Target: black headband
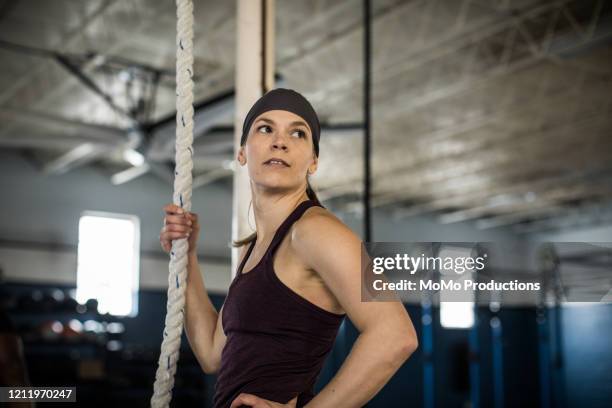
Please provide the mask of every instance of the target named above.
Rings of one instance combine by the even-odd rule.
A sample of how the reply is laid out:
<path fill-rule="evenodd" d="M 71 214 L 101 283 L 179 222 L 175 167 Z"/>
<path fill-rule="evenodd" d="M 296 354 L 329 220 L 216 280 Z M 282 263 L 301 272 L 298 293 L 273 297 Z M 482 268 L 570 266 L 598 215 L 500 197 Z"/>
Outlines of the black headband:
<path fill-rule="evenodd" d="M 262 113 L 271 110 L 283 110 L 291 112 L 303 118 L 309 126 L 311 131 L 314 149 L 317 158 L 319 153 L 320 124 L 316 112 L 309 102 L 299 93 L 293 90 L 284 88 L 277 88 L 269 91 L 256 101 L 249 111 L 244 121 L 240 145 L 243 146 L 246 142 L 249 130 L 254 120 Z"/>

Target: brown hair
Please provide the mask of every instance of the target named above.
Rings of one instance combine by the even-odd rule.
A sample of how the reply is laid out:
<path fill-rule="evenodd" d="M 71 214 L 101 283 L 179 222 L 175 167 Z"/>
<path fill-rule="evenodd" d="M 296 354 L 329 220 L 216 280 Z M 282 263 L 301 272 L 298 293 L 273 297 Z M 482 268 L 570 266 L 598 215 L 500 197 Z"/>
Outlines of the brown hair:
<path fill-rule="evenodd" d="M 257 236 L 257 230 L 248 236 L 242 239 L 232 242 L 232 247 L 240 247 L 244 245 L 248 244 L 255 240 Z M 310 183 L 307 177 L 307 187 L 306 192 L 310 200 L 320 203 L 320 202 L 316 193 L 310 184 Z"/>

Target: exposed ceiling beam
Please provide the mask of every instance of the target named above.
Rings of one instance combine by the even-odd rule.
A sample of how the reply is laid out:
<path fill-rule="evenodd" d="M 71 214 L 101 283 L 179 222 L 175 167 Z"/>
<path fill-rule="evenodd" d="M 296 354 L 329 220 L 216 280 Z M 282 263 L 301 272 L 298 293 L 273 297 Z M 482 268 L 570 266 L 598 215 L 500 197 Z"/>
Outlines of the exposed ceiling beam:
<path fill-rule="evenodd" d="M 89 143 L 101 144 L 96 139 L 85 137 L 54 135 L 19 134 L 18 136 L 7 138 L 9 137 L 0 138 L 0 148 L 15 149 L 36 149 L 59 150 L 70 150 L 82 144 Z"/>
<path fill-rule="evenodd" d="M 573 160 L 577 168 L 588 168 L 598 157 L 604 160 L 612 155 L 606 150 L 599 147 L 606 138 L 607 130 L 610 123 L 610 112 L 594 113 L 584 116 L 579 120 L 527 133 L 522 133 L 521 138 L 529 137 L 529 144 L 523 143 L 519 137 L 508 138 L 503 145 L 483 146 L 481 155 L 477 155 L 475 151 L 470 152 L 471 161 L 466 162 L 461 156 L 454 161 L 444 157 L 442 169 L 428 163 L 424 164 L 423 172 L 408 165 L 401 168 L 391 168 L 386 176 L 378 174 L 372 205 L 379 206 L 406 200 L 431 200 L 430 193 L 445 197 L 461 192 L 464 198 L 469 199 L 474 193 L 478 197 L 492 188 L 483 186 L 483 180 L 493 180 L 497 178 L 516 179 L 537 171 L 542 172 L 562 170 L 572 164 L 569 160 Z M 330 199 L 339 195 L 360 192 L 359 181 L 321 190 L 321 196 Z M 532 166 L 516 166 L 516 156 L 524 162 L 529 158 L 533 158 Z M 567 148 L 577 154 L 569 158 L 561 155 Z M 577 131 L 587 135 L 581 141 L 573 136 Z M 409 174 L 412 176 L 403 179 L 397 174 Z M 585 144 L 590 141 L 591 145 Z"/>
<path fill-rule="evenodd" d="M 208 131 L 221 123 L 230 122 L 234 111 L 234 90 L 230 90 L 214 97 L 201 102 L 194 106 L 194 121 L 193 136 L 194 140 L 208 132 Z M 169 154 L 173 156 L 175 139 L 176 121 L 176 113 L 173 113 L 155 125 L 150 136 L 150 143 L 146 153 L 147 158 L 159 161 L 168 159 Z"/>
<path fill-rule="evenodd" d="M 32 108 L 41 108 L 46 103 L 65 91 L 70 87 L 78 83 L 77 78 L 67 75 L 65 71 L 59 64 L 51 62 L 43 62 L 39 64 L 33 64 L 31 69 L 0 94 L 0 104 L 9 99 L 14 106 L 28 106 Z M 83 31 L 104 16 L 115 7 L 126 7 L 126 2 L 109 0 L 104 0 L 97 9 L 86 18 L 81 25 L 68 33 L 65 37 L 61 38 L 57 45 L 51 48 L 59 52 L 71 48 L 76 40 L 81 40 Z M 126 39 L 121 31 L 113 29 L 112 24 L 102 24 L 99 34 L 108 37 L 114 37 L 115 41 L 108 41 L 109 46 L 105 49 L 97 49 L 98 54 L 113 54 L 124 45 Z M 139 32 L 150 25 L 150 20 L 146 18 L 138 18 L 136 23 L 130 28 L 132 33 Z M 15 124 L 11 123 L 0 130 L 0 138 L 14 130 Z M 132 6 L 133 11 L 142 10 Z"/>
<path fill-rule="evenodd" d="M 131 167 L 123 171 L 116 173 L 112 175 L 110 180 L 113 185 L 118 185 L 123 184 L 136 178 L 148 172 L 151 169 L 147 163 L 143 163 L 143 164 L 136 166 Z"/>
<path fill-rule="evenodd" d="M 515 210 L 506 214 L 480 219 L 476 221 L 476 228 L 481 229 L 488 229 L 517 224 L 521 223 L 527 219 L 540 218 L 546 218 L 566 211 L 573 206 L 550 200 L 552 201 L 538 203 Z M 604 190 L 601 188 L 593 188 L 585 194 L 583 202 L 596 200 L 599 201 L 610 199 L 612 189 L 608 187 Z M 572 194 L 567 194 L 568 200 L 571 200 Z M 578 193 L 574 193 L 573 197 L 579 197 Z"/>
<path fill-rule="evenodd" d="M 42 173 L 50 175 L 59 175 L 67 172 L 73 168 L 77 167 L 83 163 L 93 160 L 110 151 L 111 149 L 107 146 L 90 143 L 85 143 L 73 149 L 53 160 L 45 164 L 42 169 Z"/>
<path fill-rule="evenodd" d="M 480 202 L 486 202 L 492 204 L 507 201 L 507 197 L 521 196 L 527 201 L 538 196 L 543 191 L 548 191 L 555 188 L 569 188 L 576 184 L 612 179 L 612 165 L 602 161 L 597 166 L 593 165 L 569 172 L 557 172 L 554 176 L 540 177 L 535 180 L 530 180 L 509 184 L 501 184 L 494 188 L 486 190 L 480 189 L 469 190 L 456 195 L 444 196 L 405 208 L 399 208 L 397 216 L 409 216 L 441 210 L 447 208 L 468 207 L 472 205 L 476 205 Z"/>
<path fill-rule="evenodd" d="M 211 183 L 212 182 L 224 178 L 231 176 L 233 174 L 233 170 L 230 168 L 218 168 L 220 169 L 215 169 L 194 177 L 192 183 L 192 187 L 194 190 L 201 187 Z"/>
<path fill-rule="evenodd" d="M 53 133 L 61 134 L 58 139 L 65 140 L 69 138 L 76 143 L 85 142 L 92 142 L 100 144 L 117 145 L 126 141 L 126 134 L 123 130 L 111 127 L 101 125 L 85 123 L 65 118 L 26 109 L 20 109 L 5 107 L 0 107 L 0 117 L 4 123 L 10 122 L 22 124 L 33 124 L 39 128 L 48 130 L 50 134 L 48 137 L 52 141 L 55 137 Z M 0 137 L 0 143 L 10 140 L 12 145 L 18 144 L 20 139 L 18 135 Z"/>
<path fill-rule="evenodd" d="M 440 160 L 459 159 L 465 160 L 468 156 L 471 161 L 478 157 L 478 153 L 485 153 L 493 148 L 498 148 L 505 145 L 511 147 L 526 137 L 532 138 L 539 133 L 534 133 L 551 126 L 570 125 L 574 122 L 571 117 L 563 118 L 565 122 L 550 124 L 550 119 L 546 116 L 542 106 L 551 107 L 567 103 L 568 98 L 572 97 L 573 89 L 569 86 L 565 92 L 541 93 L 538 98 L 538 90 L 534 89 L 535 96 L 527 100 L 501 104 L 496 111 L 487 110 L 471 117 L 463 122 L 441 127 L 429 132 L 417 134 L 412 138 L 413 142 L 407 141 L 404 149 L 392 151 L 397 157 L 387 157 L 387 163 L 401 163 L 395 166 L 388 166 L 385 170 L 400 173 L 410 173 L 416 176 L 421 171 L 429 169 L 433 163 Z M 531 115 L 537 116 L 526 124 L 522 124 L 516 130 L 511 128 L 500 131 L 495 128 L 496 124 L 513 123 L 519 117 L 525 118 Z M 414 158 L 405 165 L 402 156 L 405 150 L 415 152 Z M 603 102 L 597 107 L 601 114 L 605 116 L 609 115 L 611 111 L 605 108 L 607 102 Z M 591 111 L 576 112 L 591 118 L 599 113 Z M 477 132 L 489 125 L 493 125 L 493 132 Z M 588 109 L 589 105 L 585 103 L 578 109 Z M 608 102 L 612 102 L 612 97 L 606 93 Z"/>
<path fill-rule="evenodd" d="M 403 75 L 409 70 L 419 67 L 457 51 L 467 46 L 476 44 L 486 38 L 503 31 L 515 25 L 516 21 L 510 21 L 504 14 L 492 13 L 491 14 L 469 25 L 460 24 L 462 16 L 458 14 L 456 23 L 448 25 L 453 28 L 441 36 L 426 39 L 420 44 L 407 52 L 396 55 L 390 55 L 382 59 L 386 64 L 373 72 L 373 86 L 375 90 L 381 83 L 389 81 L 395 76 Z M 362 81 L 361 73 L 357 70 L 351 75 L 344 75 L 342 80 L 326 85 L 326 94 L 313 98 L 332 105 L 338 102 L 343 96 L 345 91 L 354 87 L 357 82 Z M 535 1 L 529 3 L 521 9 L 513 10 L 519 21 L 547 12 L 552 9 L 556 9 L 571 0 L 565 0 L 557 2 L 540 5 Z M 415 2 L 410 5 L 425 5 L 429 2 Z M 391 37 L 396 36 L 396 33 L 391 32 L 386 34 Z M 426 20 L 426 14 L 422 18 Z M 427 24 L 424 20 L 422 25 Z"/>
<path fill-rule="evenodd" d="M 517 100 L 514 94 L 516 87 L 508 87 L 506 91 L 509 95 L 500 95 L 498 99 L 502 102 L 495 104 L 496 111 L 486 110 L 481 111 L 479 115 L 471 115 L 466 121 L 447 125 L 414 136 L 407 140 L 406 148 L 401 150 L 392 150 L 390 154 L 397 154 L 398 158 L 387 157 L 385 170 L 390 174 L 410 174 L 417 178 L 421 172 L 426 171 L 431 167 L 432 162 L 440 160 L 447 160 L 451 157 L 469 156 L 471 161 L 482 148 L 490 149 L 490 145 L 497 147 L 493 142 L 499 141 L 500 137 L 510 143 L 515 144 L 515 139 L 510 139 L 514 134 L 509 132 L 489 134 L 482 138 L 471 137 L 477 130 L 489 125 L 514 122 L 520 116 L 538 114 L 537 122 L 529 123 L 529 129 L 521 129 L 526 135 L 534 136 L 531 129 L 548 126 L 545 107 L 567 104 L 567 100 L 587 92 L 591 92 L 601 89 L 601 93 L 606 91 L 599 85 L 602 80 L 582 81 L 562 89 L 548 86 L 544 71 L 543 77 L 534 79 L 534 84 L 529 84 L 533 90 L 527 94 L 533 96 L 522 100 Z M 339 185 L 323 194 L 328 198 L 356 192 L 355 185 L 360 183 L 359 175 L 343 182 L 345 186 Z M 441 150 L 450 139 L 454 145 L 461 144 L 461 150 L 457 153 L 452 150 L 441 154 Z M 404 164 L 405 160 L 398 156 L 405 150 L 416 152 L 408 165 Z M 394 184 L 391 188 L 391 203 L 398 190 L 403 190 Z M 609 93 L 605 93 L 608 102 L 602 101 L 597 105 L 603 107 L 610 104 L 611 98 Z M 589 102 L 579 105 L 578 109 L 589 109 Z M 458 138 L 460 134 L 471 135 L 467 141 L 465 137 Z M 390 132 L 394 130 L 385 129 L 380 131 Z M 385 179 L 384 175 L 379 175 L 380 179 Z M 381 190 L 380 183 L 377 183 L 379 191 Z M 473 145 L 476 149 L 466 147 Z M 603 113 L 609 115 L 609 110 Z M 588 111 L 583 114 L 588 115 Z M 590 99 L 594 101 L 599 99 Z"/>
<path fill-rule="evenodd" d="M 528 38 L 522 37 L 524 46 L 533 51 L 525 57 L 513 61 L 509 58 L 504 58 L 508 53 L 499 53 L 503 56 L 497 60 L 497 65 L 492 68 L 483 66 L 483 70 L 465 70 L 460 78 L 454 78 L 442 87 L 431 86 L 430 83 L 426 83 L 414 91 L 414 95 L 403 93 L 388 105 L 395 107 L 385 111 L 381 119 L 388 119 L 398 115 L 404 115 L 443 100 L 485 85 L 497 79 L 534 65 L 550 55 L 561 55 L 578 51 L 610 38 L 612 30 L 612 22 L 609 18 L 596 22 L 595 29 L 589 32 L 589 36 L 581 39 L 564 35 L 562 38 L 544 39 L 537 43 L 532 43 Z M 522 32 L 526 30 L 522 23 L 534 12 L 530 12 L 523 18 L 508 19 L 512 29 Z M 550 5 L 540 7 L 538 14 L 549 13 L 548 19 L 555 18 L 554 6 L 551 14 Z M 440 81 L 433 75 L 429 82 L 433 83 Z M 517 43 L 509 43 L 506 47 L 517 47 Z M 427 54 L 428 61 L 436 53 Z M 555 7 L 562 7 L 564 2 L 559 2 Z M 481 44 L 475 42 L 474 47 L 479 47 Z"/>
<path fill-rule="evenodd" d="M 75 41 L 82 39 L 82 33 L 91 25 L 100 19 L 108 10 L 110 6 L 116 6 L 121 1 L 103 0 L 100 5 L 87 16 L 83 20 L 78 26 L 73 28 L 57 39 L 56 44 L 53 48 L 58 50 L 67 49 L 74 44 Z M 45 76 L 50 64 L 34 64 L 29 66 L 28 70 L 20 75 L 18 79 L 2 90 L 0 94 L 0 106 L 10 99 L 13 100 L 16 93 L 25 87 L 33 86 L 31 78 L 36 75 Z"/>
<path fill-rule="evenodd" d="M 586 168 L 596 160 L 607 160 L 612 154 L 601 146 L 606 146 L 610 114 L 598 117 L 599 123 L 594 122 L 595 117 L 587 117 L 576 123 L 563 126 L 554 127 L 541 131 L 527 134 L 530 140 L 521 140 L 517 138 L 504 146 L 494 146 L 469 161 L 447 159 L 417 176 L 404 179 L 396 175 L 394 179 L 381 177 L 376 187 L 377 192 L 396 192 L 390 199 L 404 198 L 415 199 L 427 196 L 431 193 L 443 195 L 460 192 L 469 193 L 469 188 L 476 190 L 487 190 L 501 180 L 516 180 L 527 177 L 532 179 L 539 174 L 563 171 L 569 168 Z M 582 140 L 573 137 L 574 133 L 581 131 L 588 132 Z M 571 156 L 566 155 L 568 151 L 572 152 Z"/>
<path fill-rule="evenodd" d="M 336 30 L 331 36 L 324 36 L 301 46 L 298 52 L 280 59 L 277 64 L 279 70 L 288 66 L 294 63 L 298 63 L 308 57 L 315 52 L 329 46 L 333 47 L 336 42 L 344 41 L 348 37 L 363 29 L 363 25 L 360 18 L 356 18 L 351 24 L 341 30 Z M 426 3 L 424 0 L 414 0 L 410 1 L 404 0 L 397 0 L 392 3 L 376 9 L 372 14 L 372 19 L 373 23 L 379 22 L 396 13 L 403 7 L 413 8 Z M 331 10 L 331 14 L 327 9 L 324 16 L 328 21 L 326 26 L 330 26 L 329 19 L 338 12 L 345 13 L 349 11 L 336 7 Z M 313 25 L 307 21 L 303 24 L 299 24 L 296 30 L 298 31 L 296 34 L 297 38 L 304 38 L 303 31 Z M 343 3 L 351 8 L 350 3 Z M 313 22 L 320 21 L 316 17 Z"/>
<path fill-rule="evenodd" d="M 441 215 L 437 220 L 443 224 L 447 224 L 481 218 L 493 212 L 500 215 L 485 218 L 477 224 L 479 228 L 483 229 L 512 224 L 524 219 L 528 216 L 552 212 L 564 207 L 563 202 L 585 199 L 591 200 L 608 196 L 612 193 L 612 187 L 609 182 L 603 185 L 598 185 L 591 183 L 555 188 L 550 190 L 529 195 L 525 198 L 498 205 L 491 203 Z"/>
<path fill-rule="evenodd" d="M 550 218 L 514 225 L 512 230 L 520 234 L 529 234 L 542 233 L 557 230 L 570 229 L 568 228 L 577 229 L 595 226 L 612 225 L 612 208 L 609 203 L 602 204 L 586 204 L 574 209 L 569 209 L 562 213 Z"/>
<path fill-rule="evenodd" d="M 76 64 L 69 58 L 58 53 L 55 58 L 57 62 L 76 78 L 88 89 L 95 95 L 99 97 L 105 103 L 115 112 L 120 115 L 121 115 L 133 125 L 136 125 L 136 121 L 132 114 L 122 107 L 116 104 L 112 96 L 104 90 L 91 78 L 84 72 L 86 71 Z"/>

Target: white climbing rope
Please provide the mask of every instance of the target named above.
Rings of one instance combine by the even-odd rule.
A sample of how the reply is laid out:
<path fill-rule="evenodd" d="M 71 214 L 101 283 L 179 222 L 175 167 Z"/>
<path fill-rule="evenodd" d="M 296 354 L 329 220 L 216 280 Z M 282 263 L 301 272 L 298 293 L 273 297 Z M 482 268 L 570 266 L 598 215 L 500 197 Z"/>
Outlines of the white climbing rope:
<path fill-rule="evenodd" d="M 187 212 L 191 210 L 192 183 L 193 127 L 193 30 L 193 0 L 176 0 L 177 10 L 177 17 L 176 108 L 177 113 L 175 167 L 173 202 Z M 163 337 L 151 402 L 151 407 L 168 407 L 171 399 L 180 347 L 183 324 L 187 270 L 187 262 L 188 240 L 184 239 L 173 240 L 169 265 L 169 285 L 167 295 L 167 312 Z"/>

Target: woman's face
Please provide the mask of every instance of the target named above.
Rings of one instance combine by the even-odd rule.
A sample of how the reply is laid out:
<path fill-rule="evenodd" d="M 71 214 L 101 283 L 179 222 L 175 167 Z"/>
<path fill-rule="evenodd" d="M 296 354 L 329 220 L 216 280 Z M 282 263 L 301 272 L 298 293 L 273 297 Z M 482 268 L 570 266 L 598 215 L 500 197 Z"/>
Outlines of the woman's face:
<path fill-rule="evenodd" d="M 318 161 L 313 149 L 312 133 L 306 121 L 301 117 L 291 112 L 280 110 L 269 110 L 256 117 L 251 126 L 245 145 L 239 149 L 238 160 L 242 165 L 246 164 L 251 178 L 256 186 L 278 190 L 294 190 L 305 184 L 308 171 L 312 175 L 316 170 Z M 269 161 L 274 158 L 280 159 L 282 163 L 276 163 Z"/>

